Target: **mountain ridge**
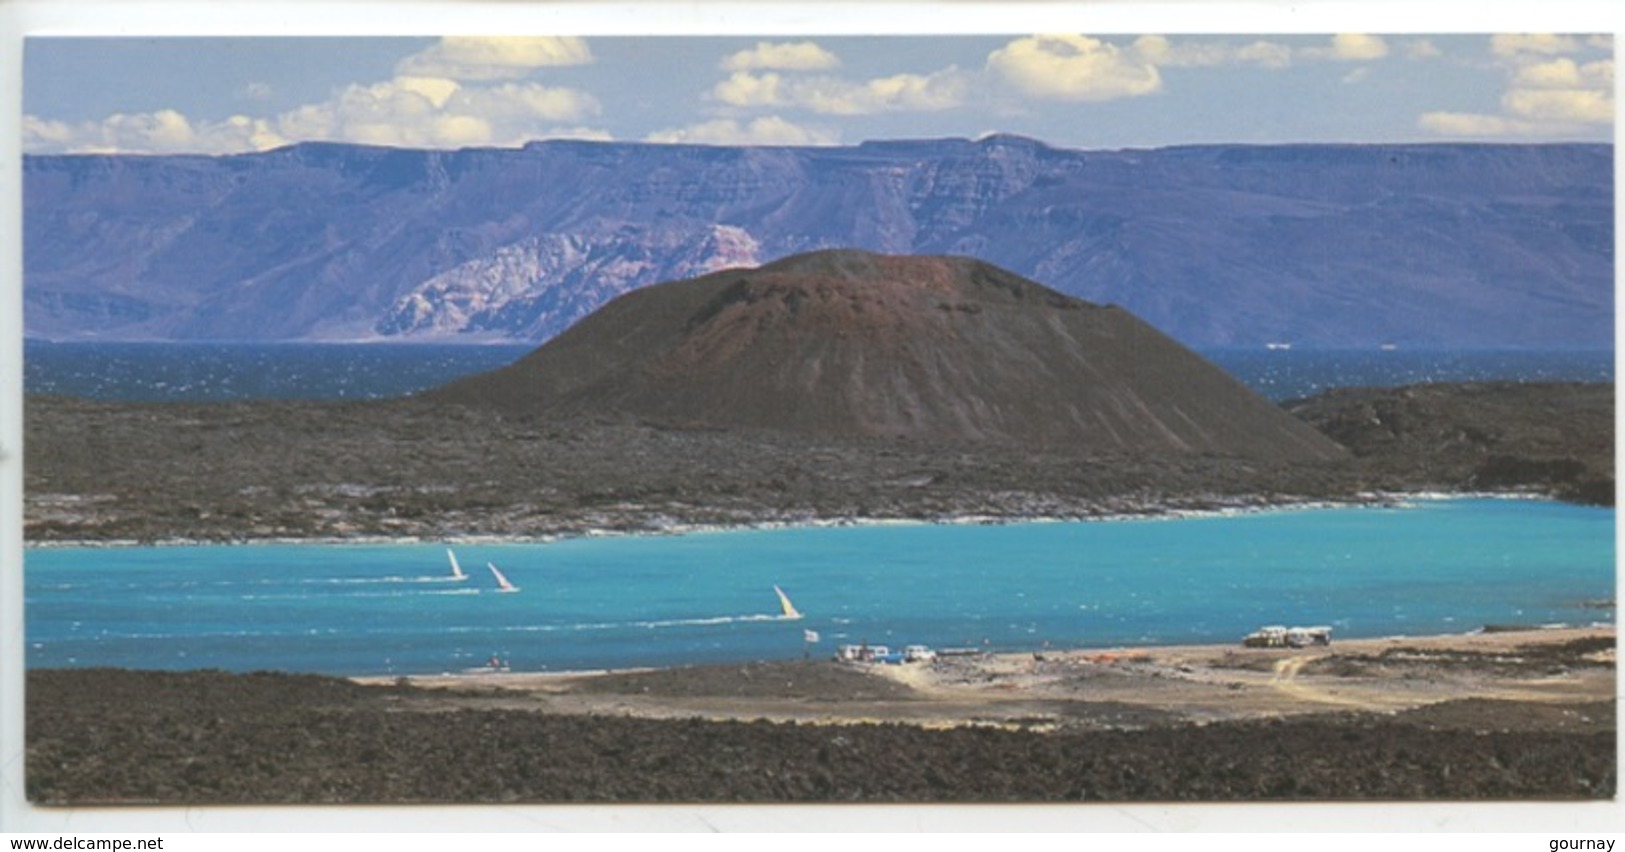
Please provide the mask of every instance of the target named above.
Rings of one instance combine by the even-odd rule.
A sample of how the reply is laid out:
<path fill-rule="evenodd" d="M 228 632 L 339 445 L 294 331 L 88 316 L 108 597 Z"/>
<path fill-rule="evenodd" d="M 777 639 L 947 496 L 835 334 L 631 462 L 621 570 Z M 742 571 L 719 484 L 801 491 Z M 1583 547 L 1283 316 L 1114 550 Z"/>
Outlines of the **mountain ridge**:
<path fill-rule="evenodd" d="M 230 157 L 59 155 L 24 158 L 25 324 L 29 336 L 51 339 L 168 340 L 548 339 L 614 297 L 637 287 L 840 245 L 888 253 L 975 255 L 1089 301 L 1117 303 L 1190 345 L 1253 345 L 1276 340 L 1308 345 L 1611 345 L 1613 270 L 1612 147 L 1605 145 L 1210 145 L 1123 151 L 1075 151 L 1013 136 L 976 140 L 885 140 L 828 148 L 768 148 L 549 141 L 514 149 L 419 151 L 316 142 Z"/>

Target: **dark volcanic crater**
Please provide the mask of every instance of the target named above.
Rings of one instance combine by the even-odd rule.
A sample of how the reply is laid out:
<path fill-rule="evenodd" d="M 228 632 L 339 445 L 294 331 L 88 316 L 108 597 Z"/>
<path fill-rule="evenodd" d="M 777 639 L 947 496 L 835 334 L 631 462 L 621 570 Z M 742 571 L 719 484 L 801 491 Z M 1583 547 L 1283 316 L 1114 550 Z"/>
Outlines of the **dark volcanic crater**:
<path fill-rule="evenodd" d="M 1298 461 L 1338 459 L 1344 450 L 1169 338 L 1122 310 L 1077 300 L 974 258 L 889 256 L 833 249 L 794 257 L 752 270 L 729 270 L 624 295 L 509 368 L 451 384 L 426 396 L 434 401 L 534 415 L 622 414 L 670 426 L 761 429 L 827 438 L 875 437 L 1061 445 L 1078 452 L 1193 453 Z"/>

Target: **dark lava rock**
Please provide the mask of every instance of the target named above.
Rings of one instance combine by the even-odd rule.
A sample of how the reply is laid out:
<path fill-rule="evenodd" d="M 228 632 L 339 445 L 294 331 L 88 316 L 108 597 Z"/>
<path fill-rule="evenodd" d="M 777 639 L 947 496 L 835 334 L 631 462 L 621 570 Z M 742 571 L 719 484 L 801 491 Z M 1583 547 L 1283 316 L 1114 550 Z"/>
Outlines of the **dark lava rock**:
<path fill-rule="evenodd" d="M 595 529 L 650 533 L 680 525 L 742 525 L 856 518 L 934 520 L 975 516 L 1008 518 L 1071 517 L 1260 505 L 1354 493 L 1355 480 L 1336 466 L 1176 454 L 1155 458 L 1003 443 L 814 438 L 779 432 L 672 429 L 595 417 L 556 421 L 413 399 L 362 403 L 262 401 L 226 404 L 123 404 L 30 396 L 26 401 L 25 534 L 32 540 L 343 538 L 357 536 L 557 535 Z"/>
<path fill-rule="evenodd" d="M 1492 382 L 1488 383 L 1429 384 L 1387 389 L 1365 388 L 1335 389 L 1310 399 L 1287 403 L 1286 408 L 1349 449 L 1381 484 L 1450 490 L 1529 490 L 1583 503 L 1614 504 L 1614 387 L 1610 384 Z"/>
<path fill-rule="evenodd" d="M 549 535 L 602 529 L 647 533 L 681 524 L 726 525 L 863 518 L 900 519 L 1074 517 L 1259 506 L 1309 499 L 1356 500 L 1363 491 L 1484 490 L 1544 494 L 1579 502 L 1613 502 L 1613 386 L 1492 384 L 1344 390 L 1291 404 L 1291 410 L 1349 444 L 1354 453 L 1340 460 L 1296 462 L 1189 454 L 1098 453 L 1009 442 L 816 437 L 764 430 L 679 429 L 598 416 L 559 420 L 415 399 L 373 402 L 106 403 L 37 396 L 25 399 L 25 533 L 30 540 L 343 538 L 360 535 Z"/>
<path fill-rule="evenodd" d="M 969 728 L 930 730 L 900 724 L 816 725 L 555 715 L 514 709 L 446 709 L 441 695 L 405 687 L 368 687 L 322 678 L 204 672 L 165 673 L 100 670 L 39 670 L 28 672 L 26 792 L 38 804 L 163 803 L 636 802 L 944 802 L 1579 799 L 1609 799 L 1617 788 L 1612 704 L 1531 707 L 1519 702 L 1456 702 L 1393 717 L 1346 714 L 1122 731 L 1038 732 Z"/>
<path fill-rule="evenodd" d="M 747 698 L 783 698 L 803 700 L 852 700 L 905 699 L 913 695 L 913 690 L 899 683 L 867 674 L 850 665 L 823 660 L 810 661 L 689 666 L 647 671 L 610 673 L 583 681 L 574 688 L 583 692 L 650 695 L 667 697 L 720 696 Z"/>

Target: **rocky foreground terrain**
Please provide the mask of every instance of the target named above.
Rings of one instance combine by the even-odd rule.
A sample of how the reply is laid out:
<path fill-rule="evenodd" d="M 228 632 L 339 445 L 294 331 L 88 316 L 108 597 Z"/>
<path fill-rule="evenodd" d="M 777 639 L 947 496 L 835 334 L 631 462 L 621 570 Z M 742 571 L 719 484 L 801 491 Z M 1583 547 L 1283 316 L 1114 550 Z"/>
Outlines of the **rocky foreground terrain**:
<path fill-rule="evenodd" d="M 406 680 L 373 685 L 302 675 L 59 670 L 29 672 L 27 794 L 36 803 L 697 802 L 949 802 L 1608 799 L 1617 791 L 1612 634 L 1553 641 L 1532 634 L 1488 646 L 1471 636 L 1302 655 L 1289 650 L 1151 649 L 1141 658 L 951 661 L 908 674 L 823 661 L 711 666 L 528 683 L 518 674 L 426 686 Z M 587 702 L 598 711 L 559 712 L 559 701 Z M 767 721 L 786 712 L 823 721 Z M 951 714 L 926 727 L 918 714 Z M 1225 718 L 1192 721 L 1219 708 Z"/>

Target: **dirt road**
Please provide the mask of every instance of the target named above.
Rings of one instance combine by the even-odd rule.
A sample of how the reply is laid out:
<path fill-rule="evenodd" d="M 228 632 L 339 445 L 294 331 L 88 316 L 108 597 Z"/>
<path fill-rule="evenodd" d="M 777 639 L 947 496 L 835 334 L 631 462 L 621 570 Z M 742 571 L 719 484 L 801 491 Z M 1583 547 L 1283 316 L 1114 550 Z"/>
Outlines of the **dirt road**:
<path fill-rule="evenodd" d="M 447 705 L 529 708 L 555 713 L 618 715 L 651 718 L 759 719 L 830 724 L 900 722 L 932 727 L 975 725 L 1023 729 L 1132 729 L 1189 721 L 1204 722 L 1287 717 L 1338 710 L 1390 713 L 1450 701 L 1472 699 L 1554 703 L 1610 700 L 1616 695 L 1613 628 L 1596 628 L 1346 641 L 1313 650 L 1199 646 L 1087 650 L 945 658 L 923 665 L 858 665 L 821 662 L 702 667 L 659 671 L 585 674 L 500 674 L 410 678 L 414 686 L 447 689 Z"/>

